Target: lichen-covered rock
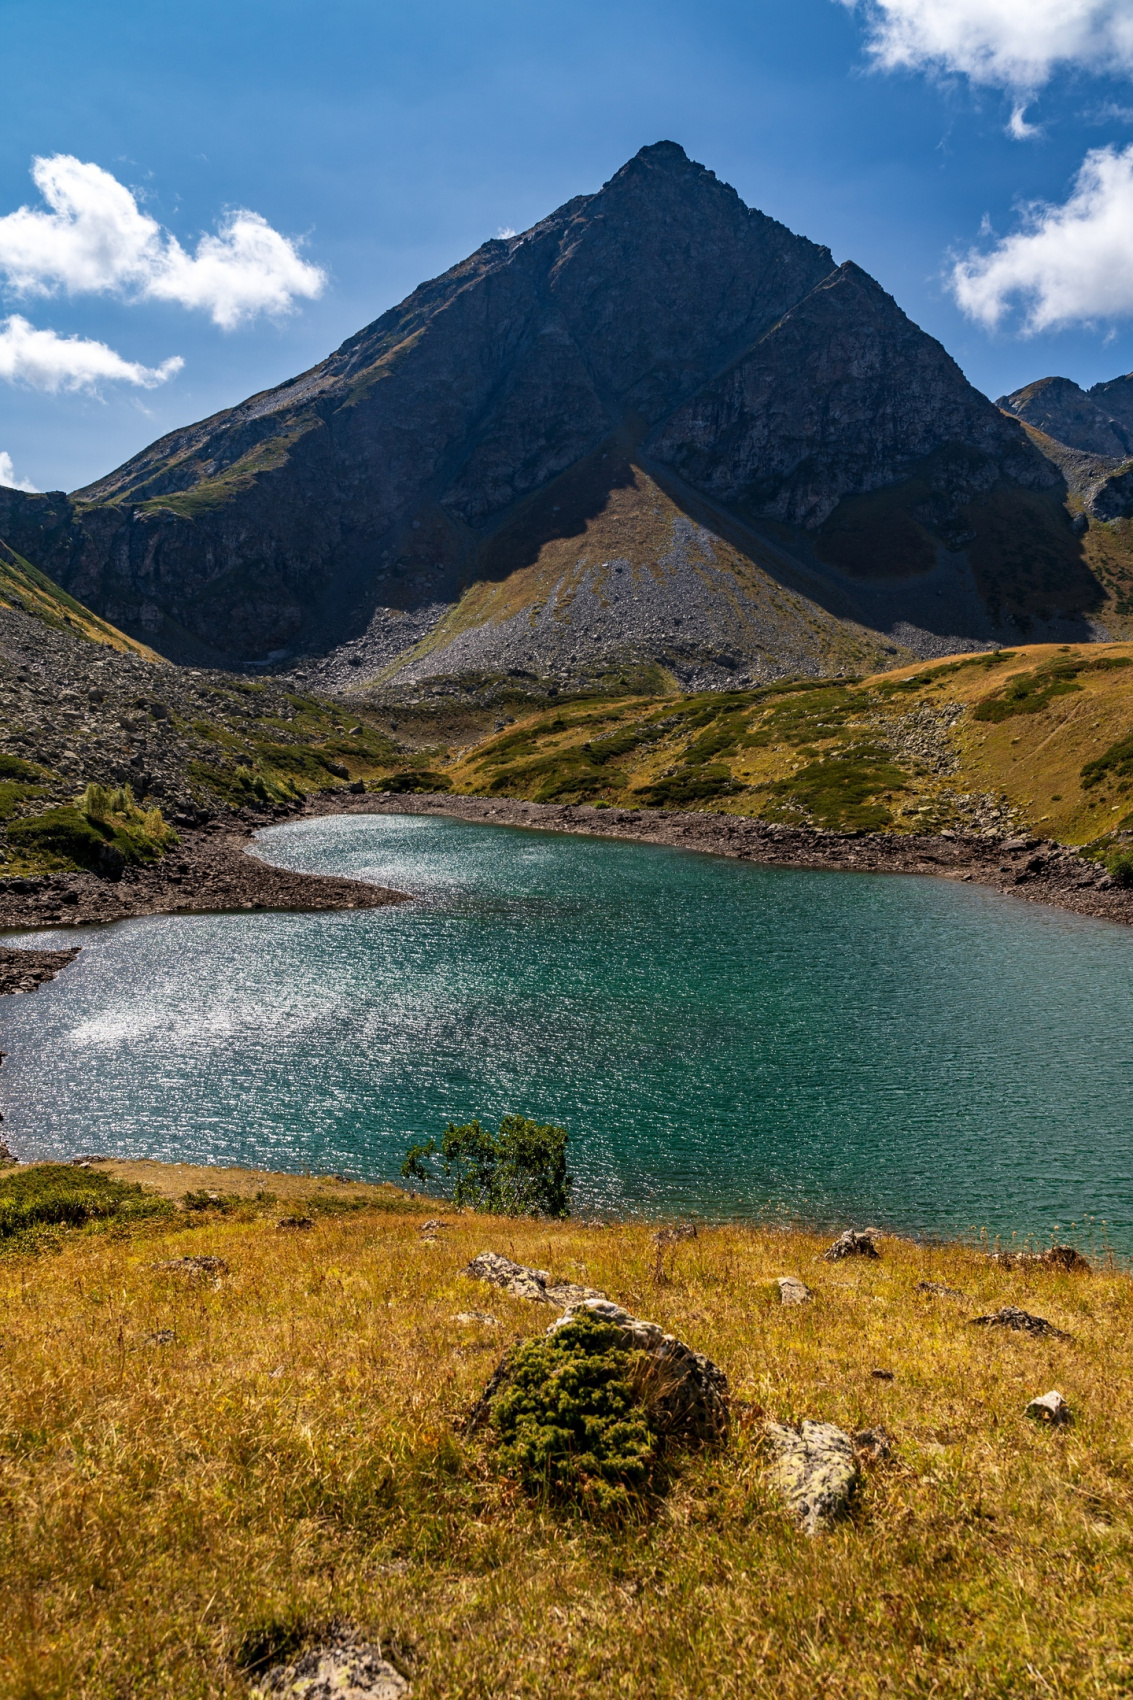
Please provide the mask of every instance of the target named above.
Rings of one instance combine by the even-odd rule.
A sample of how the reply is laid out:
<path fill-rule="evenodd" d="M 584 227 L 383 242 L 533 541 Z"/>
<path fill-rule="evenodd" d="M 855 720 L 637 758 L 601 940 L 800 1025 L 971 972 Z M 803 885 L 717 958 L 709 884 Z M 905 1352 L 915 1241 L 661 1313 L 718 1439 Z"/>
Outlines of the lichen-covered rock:
<path fill-rule="evenodd" d="M 1071 1245 L 1050 1246 L 1042 1252 L 1014 1251 L 995 1253 L 991 1254 L 991 1261 L 1002 1267 L 1031 1269 L 1036 1268 L 1047 1268 L 1072 1273 L 1092 1274 L 1092 1267 L 1088 1260 Z"/>
<path fill-rule="evenodd" d="M 971 1319 L 971 1325 L 992 1328 L 1002 1328 L 1018 1332 L 1025 1332 L 1034 1336 L 1046 1336 L 1067 1339 L 1071 1336 L 1044 1318 L 1034 1315 L 1014 1306 L 1002 1307 L 998 1312 Z"/>
<path fill-rule="evenodd" d="M 804 1420 L 798 1427 L 768 1423 L 765 1436 L 775 1454 L 770 1477 L 805 1534 L 814 1535 L 830 1525 L 847 1507 L 859 1473 L 853 1440 L 835 1425 Z"/>
<path fill-rule="evenodd" d="M 863 1256 L 869 1258 L 876 1259 L 880 1256 L 875 1241 L 877 1229 L 854 1230 L 848 1228 L 832 1244 L 823 1255 L 825 1261 L 834 1261 L 853 1256 Z"/>
<path fill-rule="evenodd" d="M 562 1306 L 591 1299 L 604 1299 L 605 1295 L 595 1289 L 556 1279 L 550 1272 L 520 1265 L 499 1254 L 484 1252 L 474 1258 L 463 1272 L 468 1277 L 489 1282 L 516 1297 L 535 1302 Z"/>
<path fill-rule="evenodd" d="M 920 1280 L 916 1285 L 916 1291 L 934 1297 L 944 1297 L 956 1299 L 963 1299 L 967 1296 L 962 1290 L 954 1288 L 942 1283 L 925 1280 Z"/>
<path fill-rule="evenodd" d="M 381 1654 L 380 1648 L 354 1638 L 349 1631 L 331 1632 L 326 1642 L 305 1652 L 291 1664 L 279 1666 L 268 1672 L 257 1692 L 274 1700 L 408 1700 L 412 1686 Z"/>
<path fill-rule="evenodd" d="M 813 1294 L 802 1280 L 793 1276 L 779 1276 L 778 1281 L 780 1304 L 788 1306 L 796 1306 L 806 1304 L 812 1300 Z"/>

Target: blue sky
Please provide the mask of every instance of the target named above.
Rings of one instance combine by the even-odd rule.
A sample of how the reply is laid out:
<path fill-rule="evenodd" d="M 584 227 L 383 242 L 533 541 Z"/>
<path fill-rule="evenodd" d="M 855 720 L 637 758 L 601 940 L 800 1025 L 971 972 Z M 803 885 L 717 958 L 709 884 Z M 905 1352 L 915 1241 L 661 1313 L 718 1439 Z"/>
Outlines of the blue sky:
<path fill-rule="evenodd" d="M 6 95 L 0 151 L 0 457 L 0 471 L 42 489 L 75 487 L 104 473 L 159 435 L 301 371 L 400 298 L 505 227 L 521 229 L 572 195 L 595 189 L 642 145 L 669 137 L 734 185 L 747 201 L 868 269 L 991 397 L 1050 372 L 1090 383 L 1133 368 L 1133 153 L 1133 0 L 883 0 L 875 11 L 826 0 L 352 0 L 97 0 L 2 0 Z M 63 156 L 99 170 L 63 185 L 68 194 L 125 196 L 108 217 L 138 205 L 132 260 L 80 253 L 30 177 L 33 160 Z M 958 282 L 951 268 L 974 248 L 988 257 Z M 257 266 L 268 279 L 261 297 L 237 293 Z"/>

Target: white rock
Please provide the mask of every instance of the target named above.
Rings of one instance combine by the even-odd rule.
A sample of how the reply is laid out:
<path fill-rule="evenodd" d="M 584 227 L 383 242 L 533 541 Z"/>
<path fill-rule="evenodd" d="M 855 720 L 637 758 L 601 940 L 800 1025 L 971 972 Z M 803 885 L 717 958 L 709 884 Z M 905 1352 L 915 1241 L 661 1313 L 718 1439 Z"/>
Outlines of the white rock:
<path fill-rule="evenodd" d="M 795 1306 L 804 1304 L 812 1300 L 813 1296 L 811 1291 L 801 1279 L 793 1276 L 779 1276 L 778 1281 L 780 1300 L 781 1304 Z"/>
<path fill-rule="evenodd" d="M 1072 1414 L 1060 1391 L 1053 1390 L 1034 1399 L 1027 1405 L 1025 1414 L 1034 1420 L 1054 1426 L 1061 1426 L 1072 1422 Z"/>

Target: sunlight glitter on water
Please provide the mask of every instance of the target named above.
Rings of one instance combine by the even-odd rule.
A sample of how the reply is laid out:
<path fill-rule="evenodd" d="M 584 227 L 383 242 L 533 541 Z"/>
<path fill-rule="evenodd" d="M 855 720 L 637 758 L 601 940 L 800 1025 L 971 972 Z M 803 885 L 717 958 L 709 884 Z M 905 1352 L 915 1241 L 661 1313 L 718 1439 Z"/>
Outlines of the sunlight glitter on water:
<path fill-rule="evenodd" d="M 1049 1232 L 1052 1223 L 1106 1217 L 1114 1240 L 1133 1250 L 1133 1067 L 1124 1041 L 1133 1011 L 1133 937 L 1125 930 L 940 880 L 786 871 L 649 846 L 410 816 L 346 817 L 292 824 L 263 834 L 259 853 L 288 867 L 366 877 L 413 893 L 415 902 L 395 908 L 314 915 L 247 914 L 152 918 L 79 934 L 84 953 L 55 982 L 5 1010 L 4 1133 L 25 1158 L 92 1150 L 396 1177 L 404 1146 L 456 1119 L 521 1110 L 568 1125 L 581 1199 L 596 1210 L 757 1214 L 774 1208 L 833 1220 L 865 1215 L 911 1230 Z"/>

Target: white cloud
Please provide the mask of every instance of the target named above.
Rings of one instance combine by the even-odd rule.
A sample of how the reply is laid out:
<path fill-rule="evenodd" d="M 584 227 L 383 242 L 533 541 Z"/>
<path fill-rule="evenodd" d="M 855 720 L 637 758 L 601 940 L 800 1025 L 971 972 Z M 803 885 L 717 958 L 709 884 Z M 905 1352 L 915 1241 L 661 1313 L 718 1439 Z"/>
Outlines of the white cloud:
<path fill-rule="evenodd" d="M 1060 66 L 1106 74 L 1127 73 L 1133 70 L 1133 0 L 840 0 L 854 10 L 864 5 L 869 17 L 869 50 L 880 67 L 891 70 L 900 68 L 962 74 L 976 82 L 1028 94 L 1040 89 Z"/>
<path fill-rule="evenodd" d="M 953 267 L 951 284 L 959 305 L 968 316 L 994 329 L 1015 305 L 1024 313 L 1024 330 L 1033 333 L 1085 322 L 1133 316 L 1133 145 L 1119 151 L 1109 146 L 1090 151 L 1080 168 L 1071 195 L 1062 206 L 1037 203 L 1026 209 L 1024 229 L 1001 240 L 988 254 L 973 250 Z"/>
<path fill-rule="evenodd" d="M 150 389 L 172 378 L 184 365 L 180 357 L 173 357 L 155 369 L 124 359 L 104 343 L 75 336 L 61 337 L 51 330 L 40 330 L 18 314 L 0 322 L 0 378 L 50 392 L 92 390 L 104 381 L 123 382 Z"/>
<path fill-rule="evenodd" d="M 25 207 L 0 218 L 0 270 L 19 294 L 112 293 L 127 299 L 158 299 L 208 311 L 216 324 L 228 330 L 262 312 L 277 314 L 290 309 L 296 297 L 316 298 L 325 286 L 325 272 L 302 259 L 295 244 L 275 231 L 260 215 L 242 209 L 225 216 L 216 235 L 202 235 L 192 255 L 151 217 L 140 210 L 132 193 L 101 167 L 66 154 L 34 160 L 32 176 L 49 210 Z"/>
<path fill-rule="evenodd" d="M 16 478 L 11 455 L 5 451 L 0 451 L 0 487 L 11 488 L 30 493 L 35 493 L 36 486 L 28 480 L 20 480 Z"/>

